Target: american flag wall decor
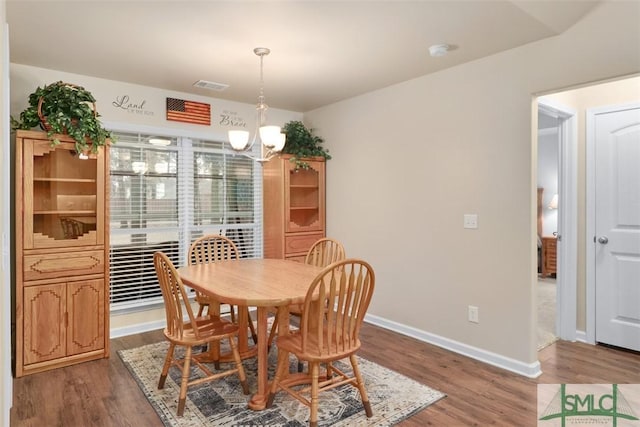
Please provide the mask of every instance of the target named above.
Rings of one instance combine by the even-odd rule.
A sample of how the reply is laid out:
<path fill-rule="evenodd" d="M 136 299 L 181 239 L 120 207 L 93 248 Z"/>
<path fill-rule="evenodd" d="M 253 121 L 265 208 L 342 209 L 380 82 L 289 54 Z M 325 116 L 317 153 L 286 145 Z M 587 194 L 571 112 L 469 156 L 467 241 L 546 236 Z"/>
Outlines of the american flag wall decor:
<path fill-rule="evenodd" d="M 210 125 L 211 123 L 211 109 L 210 104 L 203 103 L 171 98 L 166 98 L 166 119 L 168 120 L 195 124 Z"/>

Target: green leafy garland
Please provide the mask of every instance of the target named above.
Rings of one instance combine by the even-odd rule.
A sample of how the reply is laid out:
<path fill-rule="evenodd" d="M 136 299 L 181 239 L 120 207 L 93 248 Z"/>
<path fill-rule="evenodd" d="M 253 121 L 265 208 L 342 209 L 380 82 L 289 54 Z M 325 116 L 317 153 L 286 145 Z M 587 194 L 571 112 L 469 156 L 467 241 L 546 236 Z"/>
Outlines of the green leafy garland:
<path fill-rule="evenodd" d="M 107 144 L 107 139 L 114 140 L 110 131 L 103 128 L 93 107 L 96 100 L 91 93 L 82 87 L 60 81 L 38 88 L 29 97 L 29 107 L 21 113 L 18 120 L 11 117 L 11 130 L 29 130 L 39 126 L 47 131 L 47 135 L 53 145 L 60 144 L 57 134 L 66 134 L 75 140 L 76 151 L 80 153 L 88 151 L 97 152 L 98 148 Z M 46 123 L 42 123 L 38 110 L 38 105 L 42 97 L 41 113 Z"/>
<path fill-rule="evenodd" d="M 282 153 L 294 155 L 289 161 L 296 163 L 296 169 L 302 168 L 309 169 L 309 163 L 299 159 L 311 157 L 323 157 L 328 160 L 332 158 L 327 149 L 321 146 L 324 141 L 324 139 L 314 134 L 314 130 L 306 127 L 301 121 L 290 121 L 283 126 L 283 131 L 286 135 L 286 142 L 284 147 Z"/>

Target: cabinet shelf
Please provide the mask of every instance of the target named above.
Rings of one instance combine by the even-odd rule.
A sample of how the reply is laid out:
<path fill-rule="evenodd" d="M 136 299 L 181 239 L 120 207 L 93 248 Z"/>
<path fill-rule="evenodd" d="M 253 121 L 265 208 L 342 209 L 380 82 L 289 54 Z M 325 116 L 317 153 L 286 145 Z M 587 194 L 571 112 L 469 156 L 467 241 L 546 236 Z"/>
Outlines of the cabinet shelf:
<path fill-rule="evenodd" d="M 41 211 L 33 211 L 34 215 L 87 215 L 91 216 L 92 215 L 96 215 L 96 211 L 88 210 L 43 210 Z"/>
<path fill-rule="evenodd" d="M 299 210 L 316 210 L 320 209 L 316 206 L 303 206 L 299 207 L 290 207 L 291 212 L 292 211 Z"/>
<path fill-rule="evenodd" d="M 289 186 L 291 187 L 289 188 L 297 188 L 312 189 L 316 189 L 320 187 L 316 184 L 293 184 Z"/>
<path fill-rule="evenodd" d="M 34 177 L 33 181 L 36 182 L 56 182 L 79 183 L 97 183 L 96 179 L 92 179 L 70 178 L 58 178 L 38 177 Z"/>

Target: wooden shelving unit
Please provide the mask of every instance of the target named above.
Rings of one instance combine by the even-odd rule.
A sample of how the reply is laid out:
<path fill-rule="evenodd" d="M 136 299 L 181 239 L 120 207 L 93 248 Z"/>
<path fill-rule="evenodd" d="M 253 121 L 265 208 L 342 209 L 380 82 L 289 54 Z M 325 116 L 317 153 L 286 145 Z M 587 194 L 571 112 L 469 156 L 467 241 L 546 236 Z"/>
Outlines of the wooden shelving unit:
<path fill-rule="evenodd" d="M 291 155 L 283 155 L 266 163 L 263 170 L 264 196 L 264 258 L 283 258 L 302 261 L 308 250 L 314 242 L 325 236 L 325 161 L 323 157 L 304 159 L 309 165 L 309 169 L 295 169 L 295 163 L 290 161 Z"/>
<path fill-rule="evenodd" d="M 76 154 L 74 140 L 60 135 L 60 144 L 53 147 L 44 132 L 18 131 L 16 137 L 16 326 L 15 371 L 16 377 L 109 356 L 109 329 L 108 304 L 109 298 L 108 233 L 108 148 L 101 148 L 98 154 L 83 160 Z"/>

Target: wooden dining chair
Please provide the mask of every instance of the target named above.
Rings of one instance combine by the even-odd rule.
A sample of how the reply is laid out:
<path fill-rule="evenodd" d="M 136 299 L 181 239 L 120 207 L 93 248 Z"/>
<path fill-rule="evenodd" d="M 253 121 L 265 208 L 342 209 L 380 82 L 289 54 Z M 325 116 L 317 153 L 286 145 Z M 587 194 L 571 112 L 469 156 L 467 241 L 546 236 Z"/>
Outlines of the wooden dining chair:
<path fill-rule="evenodd" d="M 367 417 L 372 417 L 372 412 L 361 373 L 358 366 L 356 354 L 360 347 L 359 332 L 374 291 L 375 277 L 374 272 L 370 265 L 364 261 L 355 259 L 348 259 L 331 264 L 319 273 L 309 287 L 302 309 L 300 328 L 287 335 L 277 337 L 278 359 L 276 374 L 271 387 L 267 402 L 267 408 L 272 405 L 276 392 L 282 389 L 310 408 L 310 426 L 314 427 L 318 425 L 318 396 L 320 392 L 346 384 L 350 384 L 359 390 Z M 299 360 L 303 360 L 309 363 L 309 372 L 288 375 L 289 365 L 289 353 L 295 354 Z M 334 361 L 349 358 L 353 372 L 353 377 L 333 365 Z M 321 380 L 320 363 L 327 366 Z M 301 389 L 295 386 L 308 382 L 312 384 Z"/>
<path fill-rule="evenodd" d="M 330 238 L 321 238 L 313 244 L 306 254 L 305 263 L 319 267 L 325 267 L 337 261 L 345 259 L 345 251 L 343 245 L 337 240 Z M 301 304 L 294 304 L 289 306 L 289 313 L 294 316 L 300 317 L 302 306 Z M 276 316 L 272 325 L 269 338 L 270 346 L 277 332 L 278 321 Z M 302 362 L 298 362 L 298 372 L 302 372 L 303 368 Z"/>
<path fill-rule="evenodd" d="M 61 217 L 60 220 L 61 226 L 63 230 L 64 238 L 67 239 L 76 239 L 84 234 L 82 228 L 82 226 L 80 222 L 74 219 L 65 217 Z"/>
<path fill-rule="evenodd" d="M 228 238 L 220 235 L 205 235 L 195 240 L 190 247 L 187 261 L 189 265 L 207 263 L 212 263 L 224 260 L 238 259 L 238 249 L 234 242 Z M 216 301 L 211 297 L 196 291 L 196 300 L 199 305 L 198 316 L 202 316 L 206 310 L 210 311 L 212 304 L 217 304 L 220 308 L 220 303 Z M 257 344 L 257 334 L 251 317 L 249 313 L 248 318 L 248 323 L 254 343 Z M 229 306 L 231 319 L 235 324 L 235 306 Z"/>
<path fill-rule="evenodd" d="M 308 264 L 320 267 L 325 267 L 337 261 L 345 259 L 345 251 L 343 245 L 337 240 L 330 238 L 321 238 L 313 244 L 307 253 L 305 259 L 305 263 Z"/>
<path fill-rule="evenodd" d="M 166 254 L 157 251 L 154 255 L 154 265 L 163 296 L 167 323 L 164 334 L 169 343 L 169 348 L 167 352 L 158 385 L 158 389 L 163 389 L 171 365 L 175 365 L 182 368 L 182 373 L 177 412 L 178 417 L 183 415 L 188 387 L 194 385 L 232 375 L 238 375 L 244 394 L 250 394 L 245 373 L 235 339 L 238 334 L 238 326 L 230 322 L 217 317 L 195 317 L 190 304 L 186 290 L 174 266 Z M 229 343 L 235 364 L 231 369 L 214 373 L 199 360 L 200 354 L 193 355 L 192 351 L 194 346 L 201 346 L 209 343 L 221 341 L 226 338 Z M 202 370 L 206 376 L 189 381 L 191 361 Z M 176 346 L 185 346 L 185 354 L 183 358 L 176 358 L 174 351 Z M 186 312 L 188 321 L 183 320 Z"/>

